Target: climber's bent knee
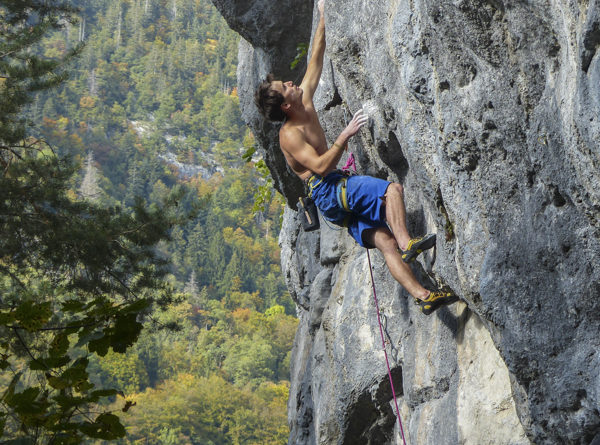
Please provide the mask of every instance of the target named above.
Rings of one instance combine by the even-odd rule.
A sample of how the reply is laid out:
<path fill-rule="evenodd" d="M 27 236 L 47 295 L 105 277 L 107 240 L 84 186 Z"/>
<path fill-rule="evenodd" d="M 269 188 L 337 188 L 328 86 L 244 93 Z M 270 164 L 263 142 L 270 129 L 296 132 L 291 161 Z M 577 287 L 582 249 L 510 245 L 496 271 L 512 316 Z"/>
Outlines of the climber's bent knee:
<path fill-rule="evenodd" d="M 386 198 L 390 196 L 397 196 L 401 198 L 403 197 L 404 189 L 402 185 L 398 183 L 390 183 L 388 187 L 384 196 L 384 198 Z"/>
<path fill-rule="evenodd" d="M 362 235 L 363 243 L 366 247 L 374 247 L 381 251 L 384 255 L 388 253 L 393 253 L 397 252 L 398 246 L 396 239 L 387 227 L 379 227 L 370 229 L 364 231 Z"/>

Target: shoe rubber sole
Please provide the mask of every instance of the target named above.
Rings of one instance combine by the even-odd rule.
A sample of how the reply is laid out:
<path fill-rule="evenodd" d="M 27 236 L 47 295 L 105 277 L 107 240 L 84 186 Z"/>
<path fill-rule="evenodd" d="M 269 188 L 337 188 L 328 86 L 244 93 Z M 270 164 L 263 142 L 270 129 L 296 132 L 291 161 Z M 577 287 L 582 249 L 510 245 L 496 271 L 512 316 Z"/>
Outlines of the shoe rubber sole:
<path fill-rule="evenodd" d="M 413 244 L 410 248 L 405 251 L 401 251 L 402 260 L 406 263 L 413 262 L 420 253 L 433 247 L 436 243 L 436 234 L 428 234 L 421 239 L 417 242 Z"/>
<path fill-rule="evenodd" d="M 452 304 L 458 301 L 459 299 L 456 295 L 452 294 L 448 294 L 447 296 L 441 296 L 436 298 L 432 301 L 422 300 L 417 301 L 422 313 L 426 315 L 429 315 L 439 308 L 443 306 Z"/>

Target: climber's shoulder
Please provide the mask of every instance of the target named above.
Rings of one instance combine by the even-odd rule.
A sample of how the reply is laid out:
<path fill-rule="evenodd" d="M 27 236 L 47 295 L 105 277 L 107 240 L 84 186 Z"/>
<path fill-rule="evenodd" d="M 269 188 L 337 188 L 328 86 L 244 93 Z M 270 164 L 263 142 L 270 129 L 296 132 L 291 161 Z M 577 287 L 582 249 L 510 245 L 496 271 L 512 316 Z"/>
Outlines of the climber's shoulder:
<path fill-rule="evenodd" d="M 304 144 L 306 142 L 306 138 L 302 127 L 295 124 L 291 122 L 286 122 L 281 128 L 279 132 L 279 136 L 280 144 L 283 149 L 288 150 L 293 149 L 295 146 Z"/>

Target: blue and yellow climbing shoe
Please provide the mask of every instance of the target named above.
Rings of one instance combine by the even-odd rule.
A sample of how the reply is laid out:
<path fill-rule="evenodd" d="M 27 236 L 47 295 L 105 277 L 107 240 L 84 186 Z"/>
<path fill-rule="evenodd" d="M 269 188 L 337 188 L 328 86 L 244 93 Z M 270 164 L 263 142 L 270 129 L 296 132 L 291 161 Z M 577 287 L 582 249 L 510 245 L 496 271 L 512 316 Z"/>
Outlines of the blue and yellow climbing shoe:
<path fill-rule="evenodd" d="M 436 241 L 436 234 L 427 234 L 426 236 L 410 239 L 406 250 L 400 250 L 402 259 L 405 263 L 409 263 L 414 261 L 419 254 L 426 250 L 431 248 L 435 245 Z"/>
<path fill-rule="evenodd" d="M 440 307 L 444 305 L 448 305 L 454 303 L 460 299 L 452 292 L 444 291 L 432 291 L 426 299 L 424 300 L 415 299 L 415 303 L 419 306 L 421 310 L 425 315 L 429 315 L 433 312 Z"/>

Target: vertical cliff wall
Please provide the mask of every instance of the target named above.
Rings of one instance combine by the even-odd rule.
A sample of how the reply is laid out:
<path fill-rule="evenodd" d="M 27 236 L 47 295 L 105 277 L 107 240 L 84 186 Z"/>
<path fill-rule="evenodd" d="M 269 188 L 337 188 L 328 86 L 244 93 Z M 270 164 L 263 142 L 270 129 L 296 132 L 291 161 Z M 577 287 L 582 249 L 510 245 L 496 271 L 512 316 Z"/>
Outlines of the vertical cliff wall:
<path fill-rule="evenodd" d="M 373 119 L 352 144 L 361 172 L 403 182 L 405 186 L 409 224 L 412 233 L 437 232 L 438 244 L 413 267 L 419 278 L 431 286 L 444 281 L 464 300 L 427 317 L 418 312 L 404 291 L 391 279 L 379 254 L 373 252 L 374 268 L 407 438 L 410 444 L 600 444 L 600 274 L 600 2 L 555 0 L 510 1 L 494 0 L 325 0 L 327 44 L 325 67 L 315 101 L 330 143 L 338 136 L 348 116 L 363 106 Z M 302 233 L 291 209 L 286 210 L 281 238 L 283 268 L 301 320 L 294 348 L 289 406 L 290 444 L 385 444 L 399 441 L 371 294 L 366 254 L 343 232 L 323 224 L 319 233 Z M 252 103 L 253 89 L 269 70 L 288 80 L 300 76 L 289 69 L 297 43 L 308 42 L 315 19 L 311 2 L 300 0 L 213 0 L 234 29 L 242 34 L 238 76 L 244 117 L 259 139 L 278 187 L 294 208 L 301 186 L 286 168 L 277 144 L 277 128 L 261 120 Z"/>

